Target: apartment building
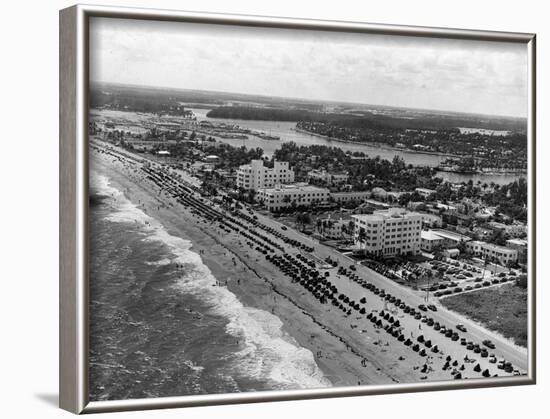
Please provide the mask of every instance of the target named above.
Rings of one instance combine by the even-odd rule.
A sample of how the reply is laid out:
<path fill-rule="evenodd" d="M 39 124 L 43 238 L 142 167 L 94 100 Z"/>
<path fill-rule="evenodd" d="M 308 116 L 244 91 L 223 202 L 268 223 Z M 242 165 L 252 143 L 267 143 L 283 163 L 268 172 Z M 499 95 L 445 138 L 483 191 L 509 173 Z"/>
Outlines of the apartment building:
<path fill-rule="evenodd" d="M 375 256 L 389 257 L 399 255 L 415 255 L 419 253 L 420 249 L 420 239 L 422 224 L 422 218 L 420 214 L 408 211 L 398 208 L 391 208 L 387 210 L 376 211 L 372 214 L 352 215 L 355 227 L 354 232 L 354 242 L 358 249 L 364 249 L 365 253 Z M 360 242 L 361 231 L 364 230 L 364 241 Z"/>
<path fill-rule="evenodd" d="M 263 160 L 252 160 L 249 164 L 240 166 L 237 172 L 237 176 L 236 181 L 237 187 L 241 187 L 247 190 L 252 190 L 257 191 L 264 188 L 272 188 L 279 184 L 285 184 L 294 182 L 294 171 L 289 166 L 289 162 L 283 162 L 275 161 L 273 169 L 265 166 Z"/>
<path fill-rule="evenodd" d="M 488 261 L 497 263 L 503 266 L 505 266 L 510 263 L 518 262 L 518 250 L 513 248 L 506 247 L 480 241 L 474 241 L 466 243 L 466 250 L 476 256 L 487 260 Z"/>

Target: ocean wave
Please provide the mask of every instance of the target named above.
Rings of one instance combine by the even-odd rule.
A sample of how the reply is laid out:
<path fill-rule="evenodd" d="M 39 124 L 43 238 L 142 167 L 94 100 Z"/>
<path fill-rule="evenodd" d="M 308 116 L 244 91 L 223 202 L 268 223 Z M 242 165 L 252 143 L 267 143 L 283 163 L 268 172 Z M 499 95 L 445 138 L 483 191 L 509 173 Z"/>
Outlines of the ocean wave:
<path fill-rule="evenodd" d="M 276 316 L 263 310 L 244 306 L 233 293 L 226 288 L 217 286 L 217 281 L 208 268 L 202 261 L 200 255 L 190 250 L 192 243 L 188 240 L 170 235 L 158 221 L 146 214 L 125 197 L 123 193 L 110 185 L 107 177 L 100 175 L 94 179 L 94 186 L 100 193 L 110 196 L 114 210 L 107 217 L 108 221 L 117 222 L 139 223 L 148 234 L 143 240 L 161 242 L 167 246 L 174 256 L 173 262 L 191 267 L 179 280 L 176 286 L 179 291 L 196 296 L 209 305 L 213 313 L 228 319 L 226 331 L 237 338 L 245 346 L 236 355 L 235 373 L 242 374 L 259 379 L 269 379 L 279 384 L 280 387 L 290 389 L 327 387 L 331 385 L 317 365 L 311 351 L 302 347 L 289 335 L 282 330 L 283 322 Z M 217 278 L 223 282 L 230 278 Z M 164 259 L 155 263 L 165 263 Z"/>
<path fill-rule="evenodd" d="M 174 262 L 170 259 L 168 259 L 164 258 L 157 261 L 148 261 L 144 263 L 150 266 L 166 266 L 171 264 Z"/>

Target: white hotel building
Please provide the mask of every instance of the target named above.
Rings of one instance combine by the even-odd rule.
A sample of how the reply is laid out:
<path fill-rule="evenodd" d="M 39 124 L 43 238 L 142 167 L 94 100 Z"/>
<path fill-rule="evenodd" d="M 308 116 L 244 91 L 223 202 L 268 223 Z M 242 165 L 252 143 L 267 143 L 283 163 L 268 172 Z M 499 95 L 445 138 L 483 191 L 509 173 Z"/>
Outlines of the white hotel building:
<path fill-rule="evenodd" d="M 285 208 L 291 207 L 294 205 L 298 207 L 303 206 L 310 206 L 316 204 L 320 204 L 328 202 L 330 194 L 329 190 L 325 188 L 321 188 L 305 184 L 293 184 L 291 185 L 279 185 L 274 188 L 268 188 L 257 190 L 256 200 L 262 203 L 270 211 L 279 211 Z"/>
<path fill-rule="evenodd" d="M 420 251 L 420 239 L 422 227 L 422 217 L 420 214 L 411 212 L 398 208 L 391 208 L 387 210 L 376 211 L 372 214 L 356 215 L 352 215 L 355 224 L 354 235 L 354 242 L 359 249 L 364 249 L 365 253 L 375 256 L 389 257 L 399 255 L 417 255 Z M 366 241 L 359 243 L 359 231 L 364 228 Z"/>
<path fill-rule="evenodd" d="M 241 187 L 247 190 L 252 190 L 257 191 L 266 188 L 272 188 L 276 185 L 281 184 L 285 184 L 294 182 L 294 171 L 289 168 L 289 163 L 275 161 L 273 168 L 265 167 L 263 160 L 252 160 L 250 164 L 240 166 L 237 172 L 236 182 L 237 187 Z"/>

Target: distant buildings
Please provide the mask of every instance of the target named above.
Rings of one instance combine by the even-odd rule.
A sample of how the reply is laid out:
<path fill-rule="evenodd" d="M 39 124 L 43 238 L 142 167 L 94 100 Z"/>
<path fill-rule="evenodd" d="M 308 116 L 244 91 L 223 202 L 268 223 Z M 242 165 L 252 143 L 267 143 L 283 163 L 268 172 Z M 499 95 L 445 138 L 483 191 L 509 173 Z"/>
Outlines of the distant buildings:
<path fill-rule="evenodd" d="M 422 219 L 420 214 L 411 212 L 398 208 L 391 208 L 387 210 L 376 211 L 372 214 L 353 215 L 354 223 L 355 227 L 354 232 L 354 241 L 357 247 L 364 250 L 366 254 L 375 256 L 388 257 L 399 255 L 415 255 L 419 253 L 420 247 L 420 239 Z"/>
<path fill-rule="evenodd" d="M 294 171 L 289 168 L 289 163 L 275 161 L 273 168 L 265 167 L 263 160 L 252 160 L 250 164 L 240 166 L 237 172 L 237 177 L 236 181 L 237 187 L 243 188 L 247 190 L 252 190 L 257 191 L 264 188 L 272 188 L 280 184 L 285 184 L 294 182 Z"/>
<path fill-rule="evenodd" d="M 418 194 L 424 198 L 427 198 L 436 193 L 436 191 L 431 189 L 423 188 L 416 188 L 415 190 Z"/>
<path fill-rule="evenodd" d="M 426 228 L 438 228 L 442 227 L 442 219 L 440 216 L 433 214 L 424 213 L 420 213 L 420 214 L 422 218 L 423 227 Z"/>
<path fill-rule="evenodd" d="M 209 155 L 204 157 L 204 161 L 207 163 L 215 164 L 219 162 L 220 159 L 219 156 L 215 155 Z"/>
<path fill-rule="evenodd" d="M 348 174 L 345 172 L 329 172 L 325 170 L 319 170 L 315 169 L 308 172 L 308 178 L 311 182 L 311 180 L 321 182 L 327 185 L 333 185 L 342 184 L 348 181 Z"/>
<path fill-rule="evenodd" d="M 261 203 L 270 211 L 275 212 L 283 210 L 290 207 L 299 207 L 304 206 L 308 207 L 315 204 L 327 204 L 330 194 L 329 190 L 325 188 L 321 188 L 305 184 L 281 184 L 274 188 L 265 188 L 257 190 L 256 200 Z"/>

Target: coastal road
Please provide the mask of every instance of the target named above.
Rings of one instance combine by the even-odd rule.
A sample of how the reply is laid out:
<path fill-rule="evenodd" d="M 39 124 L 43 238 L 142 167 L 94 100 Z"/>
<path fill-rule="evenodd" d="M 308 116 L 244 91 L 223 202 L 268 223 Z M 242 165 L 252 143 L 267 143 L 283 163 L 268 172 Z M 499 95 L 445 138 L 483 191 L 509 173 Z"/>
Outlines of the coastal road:
<path fill-rule="evenodd" d="M 397 283 L 370 269 L 347 256 L 342 254 L 334 249 L 322 244 L 308 236 L 290 228 L 285 231 L 281 230 L 282 224 L 265 215 L 255 212 L 260 222 L 276 229 L 290 238 L 300 241 L 314 248 L 314 255 L 323 260 L 327 257 L 338 260 L 339 265 L 347 268 L 353 264 L 357 267 L 356 273 L 376 286 L 384 289 L 407 304 L 415 308 L 422 304 L 426 304 L 423 292 L 418 292 Z M 523 373 L 528 372 L 528 355 L 526 349 L 518 347 L 510 341 L 457 313 L 449 311 L 439 304 L 437 298 L 432 297 L 429 302 L 437 305 L 438 311 L 425 313 L 428 317 L 432 317 L 436 321 L 454 329 L 457 324 L 464 324 L 468 332 L 459 332 L 460 336 L 483 347 L 482 341 L 487 339 L 492 340 L 495 345 L 495 349 L 487 349 L 496 355 L 498 360 L 505 359 L 510 362 Z M 460 342 L 452 342 L 456 345 L 460 346 Z"/>

